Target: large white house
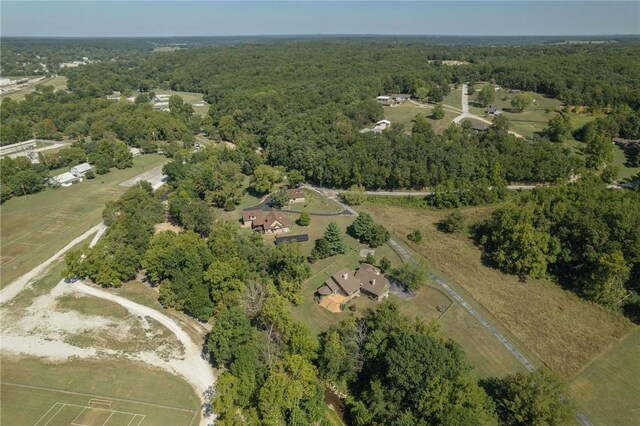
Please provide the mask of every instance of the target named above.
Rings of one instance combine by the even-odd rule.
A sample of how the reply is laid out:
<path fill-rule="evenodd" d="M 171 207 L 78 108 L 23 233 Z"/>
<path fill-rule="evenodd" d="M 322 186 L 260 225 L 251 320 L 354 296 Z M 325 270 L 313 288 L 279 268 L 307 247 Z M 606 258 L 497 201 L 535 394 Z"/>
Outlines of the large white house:
<path fill-rule="evenodd" d="M 54 177 L 53 179 L 54 183 L 64 187 L 68 187 L 72 185 L 74 183 L 78 182 L 79 178 L 71 173 L 70 172 L 66 172 L 61 174 Z"/>
<path fill-rule="evenodd" d="M 88 163 L 83 163 L 78 165 L 71 168 L 70 170 L 71 174 L 78 178 L 83 177 L 88 171 L 92 170 L 92 166 Z"/>

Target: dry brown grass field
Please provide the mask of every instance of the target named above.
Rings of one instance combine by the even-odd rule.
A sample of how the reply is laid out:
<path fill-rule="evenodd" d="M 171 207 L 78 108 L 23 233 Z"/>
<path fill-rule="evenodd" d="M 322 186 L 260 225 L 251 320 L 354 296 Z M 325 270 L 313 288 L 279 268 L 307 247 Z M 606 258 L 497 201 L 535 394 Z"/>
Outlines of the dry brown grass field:
<path fill-rule="evenodd" d="M 481 251 L 466 234 L 446 234 L 436 230 L 436 224 L 449 212 L 374 204 L 368 202 L 359 209 L 370 212 L 416 251 L 426 258 L 432 266 L 443 273 L 446 278 L 460 285 L 466 290 L 528 349 L 534 353 L 544 364 L 563 376 L 571 377 L 583 368 L 595 357 L 616 343 L 633 329 L 632 324 L 621 315 L 584 300 L 547 279 L 531 280 L 521 284 L 516 277 L 486 266 L 481 261 Z M 469 223 L 476 222 L 487 217 L 492 211 L 491 207 L 463 209 Z M 420 244 L 412 244 L 404 237 L 414 228 L 420 229 L 424 238 Z"/>

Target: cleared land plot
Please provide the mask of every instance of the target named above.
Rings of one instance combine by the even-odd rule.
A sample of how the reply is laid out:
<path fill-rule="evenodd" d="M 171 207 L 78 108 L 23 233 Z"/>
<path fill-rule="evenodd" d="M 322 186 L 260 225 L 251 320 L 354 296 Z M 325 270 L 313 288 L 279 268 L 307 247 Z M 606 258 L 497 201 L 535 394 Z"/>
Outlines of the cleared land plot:
<path fill-rule="evenodd" d="M 145 171 L 165 163 L 168 159 L 159 155 L 142 155 L 134 158 L 134 167 L 123 170 L 113 170 L 109 174 L 98 176 L 92 180 L 86 180 L 67 188 L 47 189 L 41 193 L 10 199 L 2 205 L 2 219 L 0 225 L 0 250 L 2 254 L 0 286 L 4 286 L 41 263 L 63 247 L 70 241 L 101 221 L 101 215 L 106 201 L 114 200 L 127 190 L 120 183 Z"/>
<path fill-rule="evenodd" d="M 186 103 L 192 104 L 195 112 L 200 115 L 204 117 L 208 112 L 209 108 L 209 104 L 203 100 L 203 94 L 199 93 L 189 92 L 182 92 L 169 90 L 157 89 L 153 91 L 158 95 L 179 95 L 183 100 Z"/>
<path fill-rule="evenodd" d="M 566 377 L 570 377 L 586 365 L 596 356 L 614 344 L 631 330 L 632 324 L 623 316 L 586 301 L 548 280 L 530 280 L 524 284 L 515 277 L 483 265 L 481 258 L 481 250 L 464 234 L 446 234 L 436 230 L 436 223 L 445 217 L 449 212 L 365 203 L 363 210 L 369 211 L 404 241 L 406 236 L 414 227 L 422 231 L 423 241 L 417 245 L 405 242 L 429 261 L 433 269 L 440 271 L 448 280 L 461 286 L 487 311 L 497 320 L 496 326 L 506 328 L 518 343 L 556 372 Z M 487 217 L 492 211 L 492 207 L 462 209 L 472 223 Z M 462 339 L 455 339 L 462 344 Z"/>
<path fill-rule="evenodd" d="M 463 108 L 462 107 L 462 88 L 452 89 L 449 94 L 445 95 L 443 99 L 443 105 L 448 106 L 459 109 Z"/>
<path fill-rule="evenodd" d="M 627 425 L 636 424 L 640 418 L 640 329 L 637 329 L 618 344 L 596 359 L 579 374 L 570 385 L 571 392 L 581 407 L 596 424 L 617 425 Z"/>
<path fill-rule="evenodd" d="M 406 131 L 411 131 L 413 127 L 413 121 L 416 115 L 423 115 L 432 126 L 436 133 L 441 133 L 450 125 L 452 120 L 459 114 L 445 110 L 445 117 L 440 120 L 435 120 L 431 118 L 433 108 L 430 104 L 418 105 L 408 102 L 403 102 L 405 103 L 392 107 L 384 107 L 384 117 L 393 123 L 403 124 Z"/>
<path fill-rule="evenodd" d="M 67 90 L 67 77 L 61 76 L 57 76 L 50 78 L 41 80 L 34 84 L 30 84 L 26 87 L 1 96 L 1 98 L 10 98 L 16 101 L 20 101 L 25 99 L 25 95 L 34 91 L 36 85 L 44 85 L 53 86 L 55 90 L 60 90 L 58 89 Z"/>

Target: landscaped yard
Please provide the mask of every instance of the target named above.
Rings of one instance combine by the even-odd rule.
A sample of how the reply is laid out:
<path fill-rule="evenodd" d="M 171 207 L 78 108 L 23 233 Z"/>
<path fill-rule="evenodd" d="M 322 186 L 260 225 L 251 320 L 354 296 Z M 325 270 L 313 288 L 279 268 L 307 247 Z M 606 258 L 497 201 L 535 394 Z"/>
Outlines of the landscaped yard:
<path fill-rule="evenodd" d="M 571 377 L 598 355 L 614 344 L 631 330 L 632 324 L 623 316 L 581 299 L 574 294 L 561 288 L 549 280 L 530 280 L 523 284 L 515 277 L 486 266 L 482 262 L 482 252 L 465 234 L 445 234 L 436 230 L 435 224 L 446 216 L 449 212 L 366 203 L 361 209 L 372 212 L 375 218 L 390 228 L 398 236 L 429 261 L 432 268 L 439 270 L 450 283 L 461 285 L 497 322 L 497 326 L 506 328 L 514 338 L 540 361 L 564 377 Z M 462 209 L 472 223 L 491 214 L 492 207 Z M 405 236 L 414 228 L 421 229 L 423 239 L 420 244 L 407 243 Z M 463 339 L 455 339 L 464 344 Z"/>
<path fill-rule="evenodd" d="M 134 158 L 134 167 L 122 170 L 113 170 L 105 175 L 100 175 L 92 180 L 86 180 L 66 188 L 47 189 L 41 193 L 9 199 L 2 206 L 2 221 L 0 225 L 0 241 L 2 254 L 0 286 L 4 286 L 41 263 L 63 247 L 70 241 L 101 221 L 101 217 L 105 202 L 116 199 L 128 189 L 119 183 L 167 162 L 166 157 L 158 155 L 142 155 Z"/>
<path fill-rule="evenodd" d="M 570 384 L 572 394 L 582 409 L 595 424 L 612 425 L 627 425 L 636 424 L 640 418 L 640 367 L 640 329 L 636 328 L 630 335 L 596 359 L 582 371 L 576 377 Z"/>
<path fill-rule="evenodd" d="M 446 110 L 445 111 L 445 117 L 440 120 L 434 120 L 431 116 L 433 108 L 430 104 L 417 105 L 407 101 L 399 105 L 391 107 L 384 107 L 384 117 L 392 123 L 404 124 L 406 131 L 411 131 L 413 127 L 413 121 L 416 115 L 423 115 L 432 126 L 436 133 L 441 133 L 450 125 L 452 120 L 459 114 Z"/>

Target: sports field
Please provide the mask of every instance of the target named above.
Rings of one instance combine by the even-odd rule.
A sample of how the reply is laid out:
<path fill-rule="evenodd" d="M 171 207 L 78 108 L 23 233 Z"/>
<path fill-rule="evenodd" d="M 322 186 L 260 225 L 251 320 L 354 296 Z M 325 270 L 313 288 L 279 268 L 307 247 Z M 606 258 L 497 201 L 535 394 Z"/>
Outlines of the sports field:
<path fill-rule="evenodd" d="M 36 358 L 16 358 L 3 354 L 2 361 L 0 409 L 2 413 L 2 424 L 11 425 L 58 426 L 136 426 L 155 425 L 162 426 L 197 425 L 199 420 L 199 402 L 194 392 L 186 382 L 165 372 L 123 360 L 75 360 L 65 363 L 50 364 Z"/>
<path fill-rule="evenodd" d="M 70 241 L 101 221 L 101 214 L 106 202 L 115 199 L 127 190 L 121 183 L 150 169 L 165 163 L 167 159 L 163 156 L 154 154 L 135 157 L 132 169 L 114 170 L 107 174 L 65 188 L 47 189 L 43 192 L 27 196 L 11 198 L 2 205 L 2 219 L 0 225 L 0 287 L 4 286 L 41 263 L 63 247 Z"/>

